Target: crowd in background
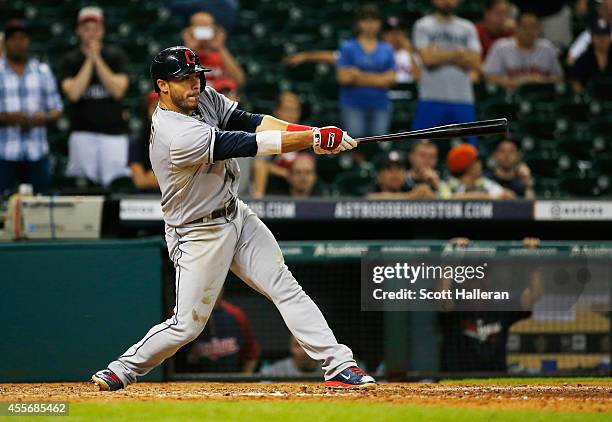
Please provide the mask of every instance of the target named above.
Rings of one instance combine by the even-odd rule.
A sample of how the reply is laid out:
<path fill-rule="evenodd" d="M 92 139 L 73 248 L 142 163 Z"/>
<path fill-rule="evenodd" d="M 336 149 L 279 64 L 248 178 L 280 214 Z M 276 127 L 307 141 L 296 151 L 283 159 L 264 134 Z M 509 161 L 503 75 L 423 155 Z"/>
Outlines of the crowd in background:
<path fill-rule="evenodd" d="M 455 15 L 461 0 L 431 0 L 432 11 L 407 28 L 400 16 L 388 16 L 374 4 L 362 4 L 354 13 L 354 38 L 342 40 L 336 51 L 321 50 L 301 51 L 286 58 L 285 64 L 292 67 L 308 62 L 323 62 L 335 65 L 339 94 L 340 120 L 327 123 L 340 126 L 354 137 L 389 133 L 394 100 L 399 94 L 397 84 L 418 83 L 418 101 L 412 129 L 477 120 L 474 84 L 482 80 L 511 91 L 525 84 L 567 81 L 578 94 L 594 79 L 612 77 L 612 0 L 549 2 L 530 2 L 515 0 L 484 0 L 481 21 L 474 23 Z M 21 18 L 5 22 L 0 63 L 0 192 L 15 190 L 18 181 L 32 184 L 35 192 L 48 192 L 51 178 L 46 125 L 56 122 L 64 112 L 69 120 L 68 161 L 64 176 L 84 179 L 103 187 L 113 187 L 114 182 L 128 178 L 136 191 L 154 192 L 159 189 L 148 159 L 149 124 L 143 124 L 140 135 L 129 136 L 124 99 L 130 83 L 127 70 L 131 58 L 117 46 L 105 43 L 105 18 L 103 9 L 90 5 L 77 12 L 75 30 L 79 43 L 60 58 L 59 74 L 54 75 L 50 66 L 30 56 L 30 26 Z M 436 143 L 424 141 L 412 144 L 408 150 L 387 150 L 372 158 L 365 149 L 358 149 L 348 157 L 351 169 L 374 169 L 373 176 L 360 191 L 369 198 L 388 199 L 451 198 L 505 199 L 534 197 L 534 182 L 530 169 L 522 159 L 520 143 L 509 133 L 483 155 L 477 137 L 456 141 L 446 156 L 439 157 Z M 225 44 L 235 24 L 235 11 L 219 13 L 225 2 L 213 2 L 215 7 L 201 9 L 195 1 L 188 9 L 169 1 L 170 10 L 185 16 L 187 23 L 176 40 L 197 52 L 204 66 L 213 69 L 206 75 L 208 84 L 230 98 L 240 102 L 240 90 L 248 81 L 244 70 Z M 243 180 L 241 193 L 259 198 L 271 193 L 302 198 L 337 194 L 333 187 L 319 180 L 317 172 L 318 158 L 307 152 L 282 155 L 270 160 L 241 160 Z M 298 95 L 289 91 L 279 93 L 274 114 L 284 120 L 300 123 L 302 103 Z M 598 18 L 573 40 L 571 14 L 584 15 L 593 6 Z M 157 103 L 157 95 L 152 91 L 144 97 L 142 109 L 149 122 Z"/>

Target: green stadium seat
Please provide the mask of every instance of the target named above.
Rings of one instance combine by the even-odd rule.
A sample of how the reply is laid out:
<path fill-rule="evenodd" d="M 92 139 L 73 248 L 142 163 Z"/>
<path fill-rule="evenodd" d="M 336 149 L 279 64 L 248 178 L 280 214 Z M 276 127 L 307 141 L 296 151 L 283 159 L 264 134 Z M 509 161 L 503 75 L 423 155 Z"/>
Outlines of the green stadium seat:
<path fill-rule="evenodd" d="M 482 82 L 480 83 L 474 84 L 474 92 L 477 105 L 481 101 L 488 100 L 494 98 L 503 98 L 507 96 L 506 92 L 503 88 L 498 85 L 489 83 Z"/>
<path fill-rule="evenodd" d="M 316 74 L 317 67 L 317 63 L 305 63 L 297 66 L 293 66 L 285 65 L 284 72 L 285 76 L 293 82 L 313 82 Z"/>
<path fill-rule="evenodd" d="M 338 174 L 344 170 L 341 164 L 340 157 L 333 155 L 321 155 L 316 157 L 317 169 L 317 173 L 320 179 L 330 184 Z"/>
<path fill-rule="evenodd" d="M 609 139 L 612 126 L 612 115 L 610 116 L 604 116 L 597 118 L 592 119 L 589 123 L 589 128 L 590 132 L 594 134 L 594 136 L 602 136 Z"/>
<path fill-rule="evenodd" d="M 547 100 L 552 101 L 557 100 L 561 96 L 568 94 L 568 89 L 566 85 L 562 83 L 528 83 L 520 86 L 515 90 L 514 97 L 519 101 L 529 100 L 527 101 Z"/>
<path fill-rule="evenodd" d="M 549 119 L 551 120 L 555 118 L 555 112 L 556 106 L 555 102 L 539 100 L 522 100 L 519 104 L 520 113 L 519 113 L 520 117 L 536 117 L 540 119 Z"/>
<path fill-rule="evenodd" d="M 542 118 L 538 116 L 528 116 L 530 117 L 525 117 L 518 121 L 518 131 L 524 135 L 529 135 L 536 139 L 553 139 L 557 131 L 557 121 L 546 118 Z"/>
<path fill-rule="evenodd" d="M 590 97 L 600 100 L 607 101 L 612 101 L 612 78 L 603 78 L 590 81 L 587 87 L 587 92 Z"/>
<path fill-rule="evenodd" d="M 592 117 L 589 105 L 582 102 L 570 101 L 572 102 L 566 102 L 556 103 L 555 111 L 556 115 L 562 118 L 568 119 L 574 122 L 587 122 Z"/>
<path fill-rule="evenodd" d="M 584 174 L 578 173 L 562 174 L 559 179 L 559 185 L 562 192 L 566 192 L 569 196 L 584 197 L 591 197 L 600 195 L 602 191 L 598 184 L 598 176 L 592 173 Z"/>
<path fill-rule="evenodd" d="M 576 160 L 582 160 L 589 161 L 593 159 L 593 142 L 590 140 L 580 139 L 580 137 L 573 135 L 568 135 L 558 140 L 557 145 L 558 151 L 571 157 Z"/>
<path fill-rule="evenodd" d="M 411 130 L 412 121 L 416 111 L 416 103 L 414 100 L 406 99 L 400 100 L 392 100 L 392 120 L 391 124 L 392 132 L 399 132 Z"/>
<path fill-rule="evenodd" d="M 360 171 L 354 171 L 342 173 L 340 174 L 334 179 L 332 187 L 333 192 L 342 196 L 365 196 L 376 179 L 373 173 L 365 170 Z"/>
<path fill-rule="evenodd" d="M 558 178 L 535 177 L 535 186 L 536 196 L 539 198 L 554 198 L 560 195 Z"/>
<path fill-rule="evenodd" d="M 596 155 L 593 161 L 593 167 L 601 174 L 610 174 L 612 167 L 612 152 L 606 152 L 608 153 Z"/>
<path fill-rule="evenodd" d="M 525 161 L 535 176 L 542 177 L 554 178 L 558 176 L 560 172 L 558 160 L 558 155 L 548 152 L 537 152 L 539 153 L 525 154 Z"/>
<path fill-rule="evenodd" d="M 492 119 L 505 117 L 512 121 L 516 120 L 519 110 L 519 105 L 510 101 L 506 98 L 493 98 L 488 100 L 485 100 L 479 104 L 480 114 L 483 119 Z"/>

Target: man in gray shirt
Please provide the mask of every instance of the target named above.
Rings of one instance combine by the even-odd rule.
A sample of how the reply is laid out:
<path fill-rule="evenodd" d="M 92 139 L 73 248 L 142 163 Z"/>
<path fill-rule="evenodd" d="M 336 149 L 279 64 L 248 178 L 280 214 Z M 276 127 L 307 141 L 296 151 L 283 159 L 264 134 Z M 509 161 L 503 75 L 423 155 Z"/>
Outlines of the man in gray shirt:
<path fill-rule="evenodd" d="M 419 101 L 415 118 L 413 122 L 413 129 L 421 129 L 446 124 L 467 122 L 476 120 L 473 89 L 470 74 L 478 71 L 481 63 L 481 47 L 475 26 L 467 20 L 457 17 L 453 13 L 458 6 L 460 0 L 431 0 L 436 12 L 420 19 L 415 23 L 413 36 L 414 44 L 423 64 L 419 86 Z M 476 143 L 476 138 L 472 137 L 469 142 Z"/>
<path fill-rule="evenodd" d="M 507 89 L 513 89 L 525 83 L 549 83 L 559 81 L 562 76 L 562 68 L 557 56 L 557 51 L 551 42 L 539 37 L 540 33 L 539 21 L 536 15 L 530 12 L 521 12 L 517 22 L 516 36 L 498 40 L 492 47 L 488 54 L 483 70 L 486 80 L 501 85 Z"/>
<path fill-rule="evenodd" d="M 230 270 L 251 287 L 271 300 L 277 307 L 289 329 L 312 359 L 322 361 L 326 386 L 340 388 L 373 388 L 375 380 L 358 368 L 349 348 L 338 342 L 317 306 L 302 289 L 285 264 L 282 252 L 271 232 L 247 205 L 236 197 L 240 174 L 235 158 L 277 154 L 311 148 L 318 154 L 339 153 L 353 148 L 358 144 L 340 128 L 332 127 L 315 128 L 286 122 L 267 115 L 249 113 L 237 108 L 237 104 L 205 85 L 204 69 L 200 64 L 199 57 L 190 49 L 180 46 L 162 50 L 151 63 L 151 76 L 155 90 L 161 96 L 158 107 L 153 115 L 149 147 L 152 167 L 159 182 L 162 195 L 161 203 L 169 255 L 176 268 L 176 300 L 173 317 L 152 327 L 145 336 L 102 370 L 92 375 L 92 380 L 102 390 L 119 390 L 134 382 L 173 355 L 181 347 L 199 336 L 207 322 L 227 275 Z"/>

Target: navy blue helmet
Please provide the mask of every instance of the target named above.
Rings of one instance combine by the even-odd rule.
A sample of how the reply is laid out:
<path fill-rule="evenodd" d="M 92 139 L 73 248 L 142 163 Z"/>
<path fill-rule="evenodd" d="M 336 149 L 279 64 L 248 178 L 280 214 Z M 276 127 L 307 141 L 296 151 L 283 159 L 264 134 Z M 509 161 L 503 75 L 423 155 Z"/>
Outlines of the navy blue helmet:
<path fill-rule="evenodd" d="M 210 69 L 203 67 L 197 54 L 192 50 L 183 46 L 173 46 L 165 49 L 159 52 L 152 61 L 150 68 L 150 73 L 154 88 L 157 93 L 161 92 L 156 82 L 159 79 L 166 80 L 180 77 L 195 73 L 199 74 L 201 82 L 200 90 L 203 91 L 206 85 L 205 72 L 209 72 Z"/>

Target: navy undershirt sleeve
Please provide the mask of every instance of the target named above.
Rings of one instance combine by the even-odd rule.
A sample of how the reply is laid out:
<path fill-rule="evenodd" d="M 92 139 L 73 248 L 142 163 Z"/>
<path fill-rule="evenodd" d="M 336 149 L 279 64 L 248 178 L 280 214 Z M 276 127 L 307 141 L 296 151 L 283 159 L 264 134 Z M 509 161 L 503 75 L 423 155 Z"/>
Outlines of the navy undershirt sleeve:
<path fill-rule="evenodd" d="M 248 133 L 244 131 L 217 131 L 215 138 L 213 152 L 213 161 L 226 160 L 224 159 L 243 157 L 252 157 L 256 156 L 258 148 L 255 133 Z"/>
<path fill-rule="evenodd" d="M 224 129 L 231 131 L 242 131 L 252 133 L 254 133 L 263 120 L 264 116 L 263 114 L 255 114 L 244 111 L 239 109 L 235 109 L 230 115 Z"/>

